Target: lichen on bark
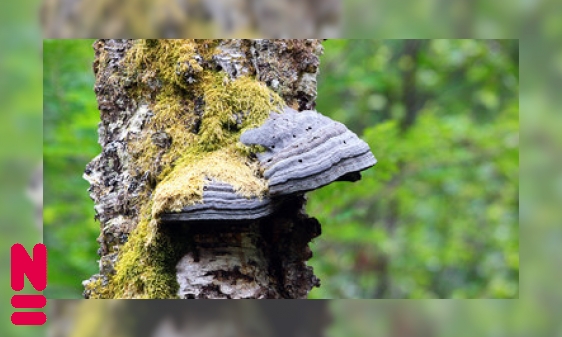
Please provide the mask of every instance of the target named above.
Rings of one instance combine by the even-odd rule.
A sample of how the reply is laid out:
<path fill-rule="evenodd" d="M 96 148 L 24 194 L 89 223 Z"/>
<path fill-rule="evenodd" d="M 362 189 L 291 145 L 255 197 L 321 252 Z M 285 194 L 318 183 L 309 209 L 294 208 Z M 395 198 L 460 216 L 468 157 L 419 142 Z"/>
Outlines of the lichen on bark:
<path fill-rule="evenodd" d="M 285 45 L 295 45 L 317 57 L 321 47 L 318 41 L 289 42 L 281 40 L 138 40 L 98 40 L 95 44 L 96 91 L 102 120 L 99 131 L 103 152 L 88 165 L 84 176 L 91 184 L 90 193 L 96 204 L 97 219 L 102 223 L 100 273 L 85 282 L 86 298 L 178 298 L 178 275 L 176 266 L 182 257 L 191 256 L 196 259 L 212 250 L 203 253 L 202 237 L 193 226 L 163 225 L 159 218 L 162 213 L 180 211 L 183 206 L 200 202 L 205 182 L 210 179 L 230 183 L 238 193 L 247 197 L 262 197 L 267 191 L 267 183 L 260 174 L 257 162 L 251 153 L 258 149 L 245 147 L 237 140 L 244 130 L 258 126 L 274 111 L 280 111 L 283 105 L 309 106 L 315 99 L 315 87 L 296 92 L 288 87 L 311 86 L 309 82 L 300 85 L 293 83 L 308 76 L 290 76 L 288 72 L 318 71 L 313 67 L 289 69 L 286 55 L 285 62 L 261 61 L 256 53 L 266 42 L 280 50 Z M 263 222 L 239 226 L 249 231 L 243 234 L 231 227 L 223 235 L 238 237 L 233 242 L 250 238 L 253 246 L 258 244 Z M 307 218 L 302 211 L 303 200 L 298 198 L 285 223 L 290 228 L 294 225 L 293 216 L 304 222 Z M 276 91 L 260 80 L 260 74 L 278 73 L 279 79 Z M 319 234 L 312 230 L 305 244 L 298 243 L 298 260 L 308 255 L 307 241 Z M 247 296 L 282 297 L 277 290 L 268 295 L 261 288 Z M 264 266 L 276 258 L 264 256 L 264 249 L 254 248 L 250 254 L 261 254 Z M 312 285 L 317 283 L 310 270 L 305 276 Z M 272 286 L 269 279 L 257 287 Z M 278 254 L 277 250 L 268 248 L 271 254 Z M 203 290 L 200 297 L 209 297 Z M 245 258 L 236 263 L 247 263 Z"/>

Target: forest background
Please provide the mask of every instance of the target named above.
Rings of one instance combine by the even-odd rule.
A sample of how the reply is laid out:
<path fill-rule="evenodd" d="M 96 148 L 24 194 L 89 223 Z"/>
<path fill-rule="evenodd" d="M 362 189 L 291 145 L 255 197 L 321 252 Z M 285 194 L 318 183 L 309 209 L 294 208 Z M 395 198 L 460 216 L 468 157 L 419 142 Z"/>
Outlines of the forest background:
<path fill-rule="evenodd" d="M 360 182 L 334 184 L 309 194 L 308 213 L 322 222 L 323 235 L 314 240 L 312 264 L 323 285 L 311 292 L 310 298 L 517 298 L 519 291 L 519 45 L 517 40 L 330 40 L 325 42 L 318 82 L 317 110 L 334 119 L 342 122 L 368 142 L 379 163 L 364 173 Z M 93 40 L 45 40 L 44 45 L 44 242 L 49 248 L 49 286 L 46 291 L 47 298 L 81 298 L 81 281 L 96 273 L 99 224 L 94 221 L 93 203 L 87 193 L 88 184 L 81 176 L 86 164 L 101 151 L 96 139 L 99 114 L 93 90 Z"/>

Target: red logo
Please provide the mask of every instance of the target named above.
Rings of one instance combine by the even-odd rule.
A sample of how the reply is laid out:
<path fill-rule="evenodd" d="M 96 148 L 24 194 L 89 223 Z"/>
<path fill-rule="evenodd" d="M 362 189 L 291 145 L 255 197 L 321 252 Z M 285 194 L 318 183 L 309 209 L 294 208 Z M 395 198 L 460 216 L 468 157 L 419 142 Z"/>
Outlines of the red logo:
<path fill-rule="evenodd" d="M 33 249 L 33 258 L 29 256 L 22 244 L 14 244 L 11 248 L 11 287 L 13 291 L 20 292 L 24 289 L 25 275 L 35 290 L 39 292 L 43 291 L 47 285 L 47 250 L 45 244 L 36 244 Z M 41 294 L 17 294 L 12 297 L 11 302 L 13 308 L 20 309 L 37 309 L 44 308 L 47 302 L 46 298 Z M 42 325 L 47 321 L 47 317 L 45 313 L 40 311 L 16 311 L 11 315 L 11 320 L 14 325 Z"/>

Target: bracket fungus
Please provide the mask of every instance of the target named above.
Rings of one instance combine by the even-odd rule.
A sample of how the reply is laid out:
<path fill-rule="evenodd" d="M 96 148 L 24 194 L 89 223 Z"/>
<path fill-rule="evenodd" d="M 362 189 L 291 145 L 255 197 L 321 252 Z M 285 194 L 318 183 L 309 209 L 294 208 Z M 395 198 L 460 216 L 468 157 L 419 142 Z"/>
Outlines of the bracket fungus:
<path fill-rule="evenodd" d="M 257 197 L 247 198 L 235 192 L 234 188 L 229 184 L 212 180 L 205 185 L 202 199 L 203 203 L 198 203 L 183 208 L 181 212 L 177 213 L 166 213 L 162 214 L 161 219 L 166 222 L 179 221 L 211 221 L 230 220 L 234 221 L 239 220 L 251 220 L 261 218 L 269 215 L 274 212 L 276 204 L 266 197 L 259 198 Z"/>
<path fill-rule="evenodd" d="M 341 123 L 335 121 L 315 111 L 307 110 L 300 112 L 286 107 L 282 113 L 272 112 L 262 126 L 245 131 L 239 139 L 245 146 L 258 145 L 266 149 L 256 155 L 268 185 L 268 192 L 266 196 L 249 198 L 241 195 L 228 183 L 210 180 L 205 185 L 201 202 L 184 207 L 179 213 L 162 213 L 162 220 L 167 222 L 182 221 L 234 221 L 253 220 L 271 215 L 282 203 L 284 196 L 302 193 L 316 189 L 336 181 L 355 181 L 360 179 L 360 172 L 376 164 L 376 160 L 368 145 Z"/>
<path fill-rule="evenodd" d="M 246 145 L 259 145 L 264 147 L 266 151 L 256 154 L 269 185 L 269 195 L 272 197 L 309 191 L 319 188 L 338 180 L 345 180 L 354 181 L 360 178 L 359 172 L 373 166 L 377 162 L 368 145 L 341 123 L 332 120 L 315 111 L 309 110 L 299 112 L 290 108 L 285 108 L 282 114 L 272 113 L 267 121 L 261 127 L 244 132 L 239 140 Z"/>

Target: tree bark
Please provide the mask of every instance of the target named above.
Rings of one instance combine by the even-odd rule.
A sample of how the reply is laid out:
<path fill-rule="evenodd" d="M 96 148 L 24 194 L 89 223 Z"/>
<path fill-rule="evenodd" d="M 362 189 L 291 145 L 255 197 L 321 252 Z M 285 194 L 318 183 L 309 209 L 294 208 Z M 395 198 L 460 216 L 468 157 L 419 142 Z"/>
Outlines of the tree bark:
<path fill-rule="evenodd" d="M 265 40 L 98 40 L 94 43 L 95 59 L 93 66 L 96 77 L 95 90 L 100 111 L 99 140 L 103 151 L 88 164 L 84 175 L 91 185 L 89 192 L 95 204 L 96 218 L 100 223 L 100 263 L 100 272 L 85 282 L 85 298 L 306 298 L 309 291 L 320 283 L 306 262 L 312 255 L 307 243 L 320 234 L 320 225 L 317 220 L 306 215 L 304 194 L 288 198 L 277 212 L 265 218 L 251 221 L 192 222 L 158 223 L 150 227 L 159 244 L 153 244 L 151 235 L 141 237 L 143 222 L 154 221 L 155 212 L 149 213 L 155 190 L 176 165 L 178 158 L 169 155 L 179 138 L 185 137 L 186 149 L 202 135 L 208 103 L 202 86 L 212 87 L 204 82 L 215 76 L 222 76 L 224 82 L 233 83 L 243 78 L 261 82 L 282 98 L 285 104 L 299 110 L 314 109 L 316 96 L 316 79 L 322 47 L 319 40 Z M 177 105 L 170 118 L 178 118 L 183 124 L 158 128 L 154 121 L 162 118 L 163 97 Z M 133 249 L 139 249 L 134 271 L 125 269 L 124 257 Z M 137 147 L 141 139 L 147 139 L 154 152 L 139 165 L 139 154 L 147 149 Z M 157 72 L 150 65 L 158 62 L 176 69 L 169 78 L 161 67 Z M 171 134 L 169 130 L 177 126 L 183 128 L 182 134 Z M 151 48 L 164 51 L 168 54 L 150 54 Z M 131 61 L 136 53 L 136 63 Z"/>

